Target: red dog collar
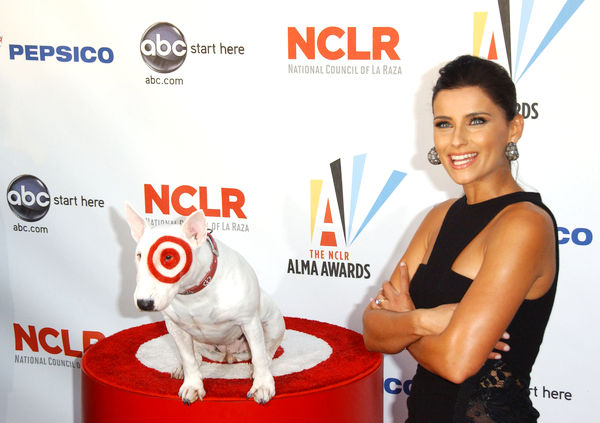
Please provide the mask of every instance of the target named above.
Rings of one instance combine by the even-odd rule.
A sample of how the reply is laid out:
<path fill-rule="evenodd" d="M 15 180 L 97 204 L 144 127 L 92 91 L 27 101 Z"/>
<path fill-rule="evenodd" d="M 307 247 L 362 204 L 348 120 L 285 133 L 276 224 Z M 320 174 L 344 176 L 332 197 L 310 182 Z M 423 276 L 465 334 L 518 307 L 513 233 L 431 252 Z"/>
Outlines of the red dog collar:
<path fill-rule="evenodd" d="M 212 237 L 210 233 L 207 236 L 207 240 L 209 244 L 213 256 L 210 268 L 208 272 L 204 277 L 200 283 L 184 291 L 179 293 L 179 295 L 188 295 L 196 293 L 200 291 L 206 287 L 210 283 L 214 276 L 217 269 L 218 260 L 217 260 L 219 253 L 215 240 Z"/>

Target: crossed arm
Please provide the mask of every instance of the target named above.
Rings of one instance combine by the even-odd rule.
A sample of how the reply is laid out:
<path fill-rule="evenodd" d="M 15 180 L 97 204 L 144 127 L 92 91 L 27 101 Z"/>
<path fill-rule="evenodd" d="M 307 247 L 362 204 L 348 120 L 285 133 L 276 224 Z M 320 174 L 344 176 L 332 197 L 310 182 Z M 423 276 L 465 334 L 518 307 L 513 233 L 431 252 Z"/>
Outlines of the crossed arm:
<path fill-rule="evenodd" d="M 447 304 L 431 309 L 417 309 L 413 304 L 408 291 L 410 281 L 416 269 L 424 258 L 430 244 L 438 233 L 430 228 L 438 228 L 448 205 L 443 205 L 435 209 L 426 217 L 394 272 L 389 282 L 383 284 L 381 295 L 386 299 L 380 306 L 371 301 L 363 315 L 364 337 L 366 348 L 387 353 L 396 353 L 406 348 L 423 367 L 455 383 L 460 383 L 478 371 L 487 358 L 499 358 L 494 349 L 504 350 L 508 345 L 498 340 L 505 335 L 505 331 L 524 299 L 539 297 L 549 289 L 555 271 L 553 226 L 548 215 L 528 203 L 506 209 L 489 230 L 480 268 L 469 289 L 459 304 Z"/>

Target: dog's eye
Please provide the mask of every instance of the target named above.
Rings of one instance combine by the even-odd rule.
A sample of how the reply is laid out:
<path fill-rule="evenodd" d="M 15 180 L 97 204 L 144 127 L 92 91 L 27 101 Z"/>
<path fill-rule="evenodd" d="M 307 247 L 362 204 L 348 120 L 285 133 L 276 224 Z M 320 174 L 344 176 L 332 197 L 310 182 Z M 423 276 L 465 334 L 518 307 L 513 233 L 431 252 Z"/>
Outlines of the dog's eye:
<path fill-rule="evenodd" d="M 141 253 L 137 253 L 136 255 L 136 259 L 137 261 L 141 260 Z"/>
<path fill-rule="evenodd" d="M 169 261 L 173 259 L 173 256 L 171 255 L 166 255 L 165 257 L 165 261 Z"/>

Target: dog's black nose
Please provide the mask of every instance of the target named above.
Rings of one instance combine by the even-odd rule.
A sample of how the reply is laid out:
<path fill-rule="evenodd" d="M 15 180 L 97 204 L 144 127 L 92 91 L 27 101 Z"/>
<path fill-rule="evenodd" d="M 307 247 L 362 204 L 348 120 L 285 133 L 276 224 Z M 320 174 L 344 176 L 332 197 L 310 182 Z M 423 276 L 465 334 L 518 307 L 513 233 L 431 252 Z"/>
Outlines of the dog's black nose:
<path fill-rule="evenodd" d="M 140 310 L 146 311 L 150 311 L 154 310 L 154 301 L 151 299 L 138 299 L 137 301 L 137 305 Z"/>

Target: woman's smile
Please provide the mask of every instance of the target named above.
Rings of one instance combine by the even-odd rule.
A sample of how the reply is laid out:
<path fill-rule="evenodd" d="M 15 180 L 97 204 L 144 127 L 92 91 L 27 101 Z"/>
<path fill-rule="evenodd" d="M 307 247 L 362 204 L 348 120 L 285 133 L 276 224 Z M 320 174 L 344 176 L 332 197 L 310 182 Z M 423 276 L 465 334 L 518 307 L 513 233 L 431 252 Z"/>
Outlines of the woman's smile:
<path fill-rule="evenodd" d="M 469 167 L 475 160 L 478 154 L 473 152 L 474 153 L 456 154 L 450 154 L 450 160 L 451 166 L 455 169 L 463 169 Z"/>

